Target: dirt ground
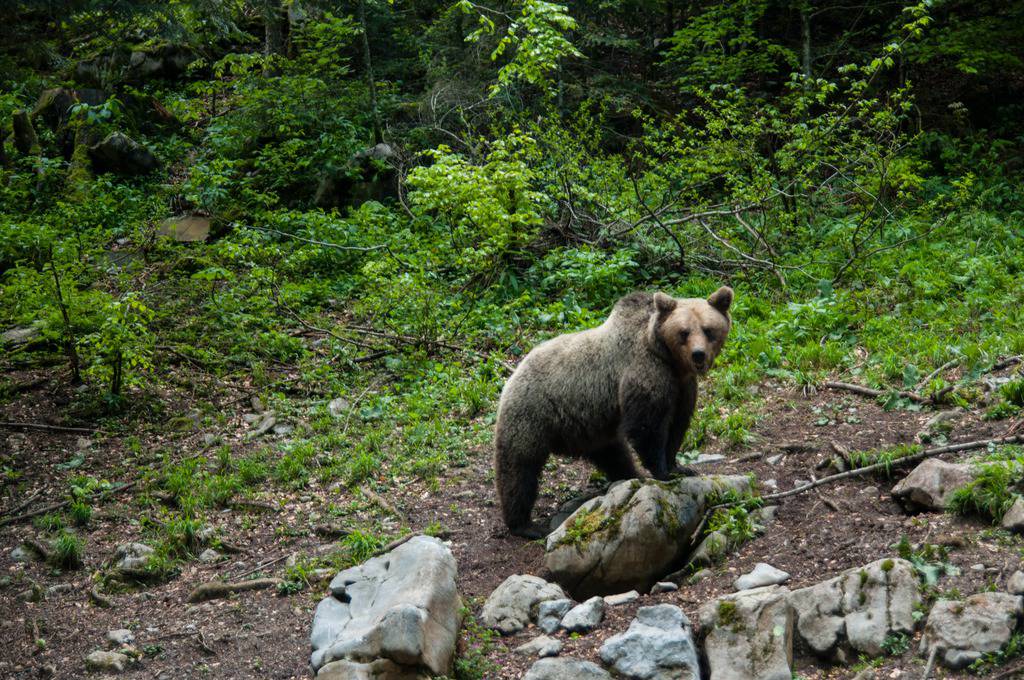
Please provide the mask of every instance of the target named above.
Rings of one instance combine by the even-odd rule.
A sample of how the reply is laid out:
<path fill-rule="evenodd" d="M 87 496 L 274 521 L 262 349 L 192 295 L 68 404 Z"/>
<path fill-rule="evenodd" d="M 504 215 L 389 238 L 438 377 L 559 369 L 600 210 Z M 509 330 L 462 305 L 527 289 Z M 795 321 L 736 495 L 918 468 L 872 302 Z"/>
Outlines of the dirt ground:
<path fill-rule="evenodd" d="M 311 531 L 330 503 L 343 504 L 354 498 L 344 487 L 315 485 L 292 493 L 267 485 L 258 499 L 282 511 L 243 506 L 214 514 L 217 529 L 242 551 L 215 565 L 191 561 L 170 582 L 107 594 L 111 607 L 97 607 L 88 594 L 117 544 L 146 538 L 131 489 L 96 507 L 91 524 L 78 532 L 85 540 L 85 568 L 60 573 L 38 561 L 13 562 L 10 550 L 39 533 L 28 520 L 0 527 L 0 678 L 84 677 L 83 658 L 91 651 L 104 648 L 108 629 L 131 628 L 144 658 L 122 676 L 132 678 L 308 678 L 308 633 L 314 607 L 326 591 L 326 584 L 285 597 L 267 589 L 200 604 L 186 604 L 188 593 L 201 582 L 256 573 L 276 574 L 289 554 L 316 555 L 331 549 L 331 542 Z M 1024 541 L 977 522 L 940 514 L 907 515 L 888 494 L 895 480 L 863 475 L 785 499 L 767 533 L 741 547 L 701 581 L 671 593 L 642 596 L 637 603 L 608 609 L 604 624 L 589 635 L 563 637 L 563 655 L 595 659 L 602 641 L 626 628 L 637 607 L 666 601 L 681 606 L 694 622 L 700 604 L 732 590 L 732 581 L 762 560 L 791 573 L 790 588 L 810 585 L 848 569 L 894 554 L 893 546 L 905 534 L 911 542 L 950 545 L 950 560 L 961 574 L 943 579 L 938 587 L 968 595 L 993 585 L 1002 589 L 1011 573 L 1021 567 Z M 771 491 L 765 480 L 774 480 L 780 491 L 824 473 L 814 470 L 818 462 L 831 455 L 833 442 L 852 451 L 911 442 L 933 412 L 885 411 L 868 399 L 832 390 L 804 393 L 769 383 L 759 387 L 763 405 L 754 443 L 740 448 L 710 447 L 707 452 L 726 454 L 726 460 L 696 467 L 702 473 L 755 473 L 765 494 Z M 458 562 L 460 591 L 474 613 L 499 582 L 515 572 L 545 575 L 540 544 L 509 536 L 496 515 L 489 448 L 470 451 L 468 467 L 453 468 L 437 487 L 423 480 L 403 480 L 387 498 L 415 531 L 437 522 L 446 532 Z M 130 482 L 133 466 L 159 446 L 182 458 L 203 451 L 203 431 L 185 431 L 175 436 L 138 432 L 139 448 L 120 437 L 40 430 L 0 429 L 0 461 L 6 475 L 19 472 L 24 486 L 16 495 L 5 481 L 1 517 L 30 511 L 65 497 L 68 477 L 85 472 L 115 482 Z M 31 387 L 0 411 L 0 421 L 71 425 L 60 414 L 73 395 L 28 373 L 12 378 Z M 546 475 L 537 515 L 549 516 L 559 503 L 585 487 L 591 471 L 584 464 L 562 462 Z M 531 661 L 510 651 L 538 633 L 534 628 L 495 642 L 486 655 L 497 667 L 487 678 L 520 678 Z M 915 639 L 903 656 L 886 658 L 871 678 L 919 678 L 924 668 Z M 1002 435 L 1009 423 L 983 421 L 977 413 L 965 412 L 948 439 L 955 442 Z M 852 678 L 858 666 L 830 667 L 796 649 L 794 670 L 805 678 Z M 239 452 L 247 446 L 241 420 L 232 416 L 232 426 L 219 434 Z M 37 591 L 51 589 L 39 602 L 23 600 L 37 583 Z M 79 452 L 85 456 L 79 467 L 65 469 Z M 931 677 L 960 677 L 939 668 Z M 1002 670 L 983 677 L 1017 677 Z M 461 646 L 476 644 L 464 634 Z"/>

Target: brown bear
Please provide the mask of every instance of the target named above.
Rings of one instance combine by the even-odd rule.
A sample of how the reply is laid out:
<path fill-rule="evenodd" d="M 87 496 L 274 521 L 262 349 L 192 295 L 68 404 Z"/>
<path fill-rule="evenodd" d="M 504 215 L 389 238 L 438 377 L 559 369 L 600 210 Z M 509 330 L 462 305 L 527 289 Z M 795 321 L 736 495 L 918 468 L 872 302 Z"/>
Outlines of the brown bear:
<path fill-rule="evenodd" d="M 607 320 L 597 328 L 558 336 L 535 347 L 522 361 L 504 387 L 499 401 L 495 443 L 496 484 L 504 520 L 513 534 L 537 539 L 546 533 L 530 522 L 543 467 L 551 453 L 587 458 L 612 481 L 639 477 L 630 449 L 655 479 L 663 480 L 678 471 L 675 459 L 695 409 L 698 376 L 707 373 L 722 347 L 731 326 L 729 310 L 734 294 L 730 287 L 721 287 L 707 299 L 677 299 L 661 293 L 633 293 L 618 300 Z"/>

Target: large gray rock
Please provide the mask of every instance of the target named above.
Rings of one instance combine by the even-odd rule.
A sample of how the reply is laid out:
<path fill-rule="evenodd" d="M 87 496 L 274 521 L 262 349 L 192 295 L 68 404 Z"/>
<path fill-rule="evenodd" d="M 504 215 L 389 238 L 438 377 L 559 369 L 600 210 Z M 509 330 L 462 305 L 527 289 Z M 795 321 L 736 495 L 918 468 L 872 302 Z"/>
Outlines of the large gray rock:
<path fill-rule="evenodd" d="M 549 583 L 543 579 L 530 575 L 514 575 L 509 577 L 493 591 L 486 601 L 481 611 L 480 620 L 485 627 L 493 628 L 504 634 L 512 634 L 526 627 L 530 621 L 537 617 L 539 606 L 544 601 L 566 599 L 564 591 L 556 584 Z"/>
<path fill-rule="evenodd" d="M 619 675 L 630 680 L 700 680 L 699 664 L 690 623 L 683 611 L 674 605 L 663 604 L 640 608 L 626 632 L 611 637 L 600 648 L 600 658 Z"/>
<path fill-rule="evenodd" d="M 919 582 L 912 565 L 904 559 L 881 559 L 859 568 L 850 569 L 831 579 L 790 593 L 789 600 L 795 611 L 797 632 L 810 649 L 820 655 L 846 661 L 848 649 L 874 656 L 881 655 L 885 638 L 895 634 L 910 634 L 914 628 L 913 613 L 920 601 Z"/>
<path fill-rule="evenodd" d="M 146 148 L 122 133 L 118 132 L 112 132 L 100 142 L 90 147 L 88 152 L 94 168 L 99 172 L 111 172 L 122 175 L 139 175 L 148 173 L 160 167 L 160 161 Z"/>
<path fill-rule="evenodd" d="M 704 645 L 710 671 L 710 680 L 791 680 L 794 613 L 788 601 L 789 590 L 780 586 L 772 585 L 725 596 L 705 604 L 700 610 L 701 629 L 706 632 Z"/>
<path fill-rule="evenodd" d="M 735 589 L 739 591 L 752 589 L 772 585 L 778 585 L 787 582 L 790 578 L 789 574 L 766 563 L 757 563 L 752 571 L 737 578 L 734 582 Z"/>
<path fill-rule="evenodd" d="M 946 510 L 954 492 L 971 481 L 975 475 L 970 465 L 949 463 L 935 458 L 929 458 L 920 463 L 910 474 L 893 487 L 892 494 L 898 501 L 913 510 Z"/>
<path fill-rule="evenodd" d="M 318 678 L 411 678 L 425 672 L 440 676 L 450 672 L 459 628 L 461 602 L 456 589 L 456 562 L 449 549 L 435 537 L 417 536 L 389 552 L 340 573 L 330 583 L 331 595 L 320 602 L 314 616 L 311 635 L 311 667 L 320 671 Z"/>
<path fill-rule="evenodd" d="M 1024 594 L 1024 571 L 1016 570 L 1010 577 L 1007 584 L 1007 589 L 1010 594 L 1016 595 L 1020 595 Z"/>
<path fill-rule="evenodd" d="M 745 476 L 683 477 L 670 482 L 626 480 L 612 484 L 606 494 L 586 502 L 546 539 L 545 565 L 558 581 L 579 599 L 634 589 L 645 592 L 692 551 L 690 538 L 703 517 L 707 498 L 713 491 L 731 489 L 741 493 L 750 490 L 750 479 Z"/>
<path fill-rule="evenodd" d="M 1001 520 L 1001 527 L 1005 529 L 1019 533 L 1024 533 L 1024 497 L 1018 496 L 1009 510 L 1006 512 Z"/>
<path fill-rule="evenodd" d="M 611 680 L 611 676 L 604 670 L 592 662 L 569 658 L 545 658 L 536 662 L 523 677 L 522 680 Z"/>
<path fill-rule="evenodd" d="M 605 600 L 599 596 L 595 596 L 578 605 L 565 614 L 561 622 L 561 627 L 570 632 L 584 633 L 589 631 L 599 625 L 604 616 Z"/>
<path fill-rule="evenodd" d="M 970 596 L 965 601 L 941 600 L 935 603 L 929 615 L 920 646 L 921 655 L 928 656 L 933 648 L 938 649 L 938 659 L 945 665 L 954 669 L 960 669 L 981 658 L 983 654 L 1000 650 L 1007 643 L 1015 629 L 1022 612 L 1022 600 L 1020 596 L 997 592 L 986 592 Z"/>

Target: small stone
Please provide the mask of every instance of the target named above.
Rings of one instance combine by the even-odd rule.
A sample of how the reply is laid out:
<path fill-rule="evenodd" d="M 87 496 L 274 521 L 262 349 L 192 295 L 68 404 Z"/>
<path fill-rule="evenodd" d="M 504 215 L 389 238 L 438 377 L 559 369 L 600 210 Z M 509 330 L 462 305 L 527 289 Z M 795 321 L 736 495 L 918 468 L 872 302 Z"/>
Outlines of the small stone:
<path fill-rule="evenodd" d="M 126 655 L 118 652 L 104 651 L 94 651 L 87 656 L 85 660 L 86 669 L 90 671 L 120 673 L 124 671 L 129 659 Z"/>
<path fill-rule="evenodd" d="M 33 558 L 33 553 L 25 548 L 24 546 L 19 545 L 10 551 L 9 555 L 11 560 L 18 563 L 30 562 Z"/>
<path fill-rule="evenodd" d="M 969 465 L 951 463 L 930 457 L 922 462 L 902 480 L 891 489 L 892 497 L 911 510 L 945 510 L 955 492 L 973 480 L 976 474 L 975 470 Z"/>
<path fill-rule="evenodd" d="M 674 592 L 679 590 L 679 586 L 674 583 L 666 581 L 655 583 L 651 590 L 651 594 L 657 594 L 669 592 Z"/>
<path fill-rule="evenodd" d="M 272 430 L 274 434 L 281 436 L 291 434 L 294 430 L 294 425 L 284 422 L 279 422 L 273 426 Z"/>
<path fill-rule="evenodd" d="M 86 437 L 78 437 L 76 440 L 76 448 L 80 450 L 89 449 L 92 445 L 92 440 Z"/>
<path fill-rule="evenodd" d="M 734 586 L 737 591 L 749 590 L 755 588 L 772 585 L 778 585 L 787 582 L 790 578 L 789 574 L 770 565 L 762 562 L 763 563 L 757 563 L 751 572 L 740 577 L 735 580 Z"/>
<path fill-rule="evenodd" d="M 199 561 L 203 563 L 212 563 L 217 561 L 221 558 L 221 554 L 217 551 L 211 548 L 208 548 L 201 553 L 198 557 Z"/>
<path fill-rule="evenodd" d="M 538 627 L 545 633 L 554 633 L 559 627 L 564 616 L 573 606 L 573 601 L 566 598 L 544 601 L 539 604 L 537 620 Z"/>
<path fill-rule="evenodd" d="M 242 415 L 242 420 L 247 424 L 252 425 L 256 423 L 261 420 L 262 416 L 256 413 L 246 413 Z"/>
<path fill-rule="evenodd" d="M 75 588 L 74 584 L 68 583 L 60 583 L 47 587 L 45 592 L 46 598 L 62 594 L 73 592 Z"/>
<path fill-rule="evenodd" d="M 563 643 L 559 640 L 546 635 L 542 635 L 530 641 L 513 649 L 517 653 L 530 656 L 537 656 L 541 658 L 557 656 L 561 651 L 563 647 Z"/>
<path fill-rule="evenodd" d="M 706 568 L 702 568 L 695 572 L 687 579 L 687 583 L 691 585 L 695 585 L 711 575 L 711 571 Z"/>
<path fill-rule="evenodd" d="M 863 495 L 872 496 L 879 496 L 879 488 L 876 486 L 869 486 L 864 488 L 861 492 Z"/>
<path fill-rule="evenodd" d="M 719 454 L 703 454 L 702 452 L 692 464 L 695 465 L 705 464 L 718 462 L 726 460 L 726 456 Z"/>
<path fill-rule="evenodd" d="M 769 505 L 758 509 L 754 514 L 755 523 L 759 526 L 762 532 L 765 529 L 775 521 L 777 513 L 778 506 L 774 505 Z"/>
<path fill-rule="evenodd" d="M 522 678 L 522 680 L 611 680 L 611 676 L 604 670 L 592 662 L 572 658 L 558 657 L 542 659 L 536 662 Z"/>
<path fill-rule="evenodd" d="M 1024 571 L 1017 570 L 1013 573 L 1009 579 L 1007 586 L 1008 592 L 1015 595 L 1020 595 L 1024 594 Z"/>
<path fill-rule="evenodd" d="M 977 572 L 981 572 L 985 571 L 985 565 L 982 563 L 978 563 L 970 566 L 970 570 L 973 571 Z"/>
<path fill-rule="evenodd" d="M 255 438 L 263 435 L 270 431 L 277 422 L 276 417 L 272 412 L 269 411 L 264 413 L 256 426 L 249 434 L 250 438 Z"/>
<path fill-rule="evenodd" d="M 131 645 L 135 642 L 134 634 L 128 629 L 115 629 L 107 632 L 106 637 L 108 642 L 115 646 L 127 645 Z"/>
<path fill-rule="evenodd" d="M 222 438 L 221 436 L 213 433 L 204 433 L 202 439 L 205 446 L 212 446 L 221 442 Z"/>
<path fill-rule="evenodd" d="M 561 627 L 568 631 L 581 633 L 590 631 L 598 625 L 603 618 L 605 603 L 604 598 L 600 596 L 594 596 L 570 610 L 563 618 L 561 622 Z"/>
<path fill-rule="evenodd" d="M 808 485 L 810 482 L 809 480 L 801 479 L 795 479 L 793 482 L 793 488 L 797 488 Z"/>
<path fill-rule="evenodd" d="M 773 492 L 778 490 L 778 484 L 777 480 L 773 478 L 769 478 L 761 481 L 760 484 L 766 489 Z"/>
<path fill-rule="evenodd" d="M 768 457 L 765 459 L 767 463 L 771 465 L 775 465 L 779 463 L 782 459 L 784 457 L 783 454 L 777 454 Z"/>
<path fill-rule="evenodd" d="M 348 410 L 350 406 L 348 401 L 341 396 L 330 401 L 328 405 L 328 409 L 331 415 L 336 418 L 341 418 Z"/>
<path fill-rule="evenodd" d="M 627 592 L 618 594 L 605 596 L 604 599 L 605 604 L 609 606 L 618 606 L 633 603 L 639 598 L 639 594 L 635 589 Z"/>

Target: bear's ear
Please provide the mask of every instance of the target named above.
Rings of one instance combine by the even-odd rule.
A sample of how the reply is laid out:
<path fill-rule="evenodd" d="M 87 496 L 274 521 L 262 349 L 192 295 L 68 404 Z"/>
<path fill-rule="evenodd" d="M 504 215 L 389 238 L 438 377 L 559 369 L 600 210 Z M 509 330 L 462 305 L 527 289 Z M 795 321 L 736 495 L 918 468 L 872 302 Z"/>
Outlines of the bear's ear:
<path fill-rule="evenodd" d="M 733 300 L 733 290 L 727 286 L 722 286 L 708 298 L 708 303 L 714 308 L 724 315 L 727 314 Z"/>
<path fill-rule="evenodd" d="M 655 307 L 660 316 L 667 314 L 675 309 L 677 305 L 677 300 L 674 298 L 657 291 L 654 295 L 654 301 Z"/>

